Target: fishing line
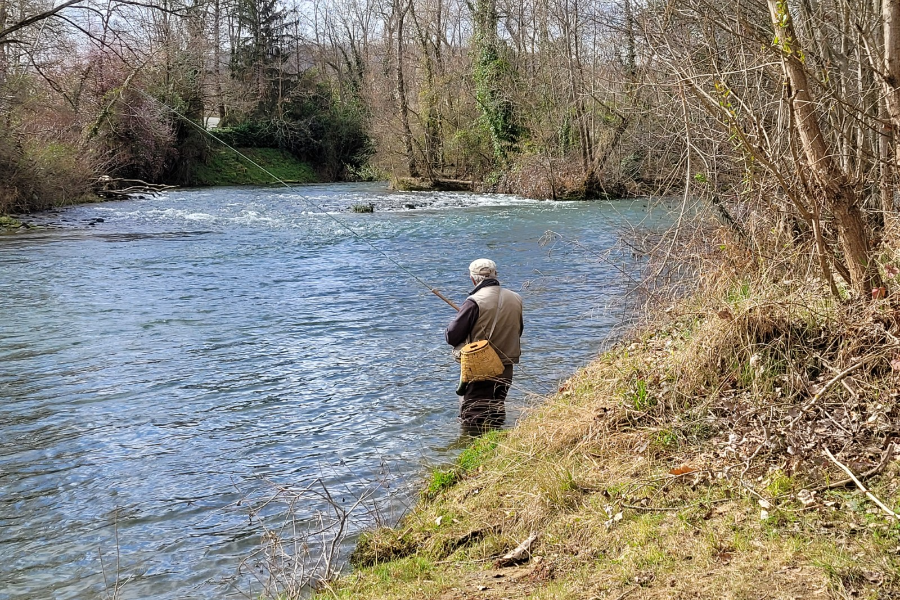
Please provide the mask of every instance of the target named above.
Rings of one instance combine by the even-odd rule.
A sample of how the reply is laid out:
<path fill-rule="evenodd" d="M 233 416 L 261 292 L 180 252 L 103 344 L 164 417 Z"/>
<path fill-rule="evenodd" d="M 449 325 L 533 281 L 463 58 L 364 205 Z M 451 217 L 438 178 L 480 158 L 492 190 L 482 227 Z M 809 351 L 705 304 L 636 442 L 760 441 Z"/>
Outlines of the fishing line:
<path fill-rule="evenodd" d="M 153 97 L 137 87 L 139 93 L 150 100 L 160 105 L 213 139 L 234 152 L 248 162 L 256 167 L 289 190 L 295 192 L 301 201 L 320 212 L 348 231 L 359 240 L 366 244 L 406 274 L 458 311 L 459 307 L 435 288 L 431 286 L 410 270 L 393 258 L 367 238 L 354 230 L 350 226 L 298 191 L 296 186 L 292 186 L 275 175 L 270 171 L 202 126 L 167 104 Z"/>

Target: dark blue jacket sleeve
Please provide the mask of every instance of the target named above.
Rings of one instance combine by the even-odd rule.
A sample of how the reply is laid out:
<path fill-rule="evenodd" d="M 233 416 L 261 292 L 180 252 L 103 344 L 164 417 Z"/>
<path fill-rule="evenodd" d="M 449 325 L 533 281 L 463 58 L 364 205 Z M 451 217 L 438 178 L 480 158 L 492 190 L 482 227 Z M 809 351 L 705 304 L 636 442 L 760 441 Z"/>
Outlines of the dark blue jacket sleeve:
<path fill-rule="evenodd" d="M 479 309 L 477 303 L 470 299 L 467 299 L 460 308 L 455 318 L 448 326 L 445 333 L 445 338 L 448 344 L 455 346 L 464 343 L 474 327 L 479 315 Z"/>

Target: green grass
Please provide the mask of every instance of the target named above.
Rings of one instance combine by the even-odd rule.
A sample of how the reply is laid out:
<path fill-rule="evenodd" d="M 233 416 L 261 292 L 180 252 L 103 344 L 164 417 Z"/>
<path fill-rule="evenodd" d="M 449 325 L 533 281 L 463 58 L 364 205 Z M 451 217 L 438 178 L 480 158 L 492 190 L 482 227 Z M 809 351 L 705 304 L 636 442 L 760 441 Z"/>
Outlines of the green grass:
<path fill-rule="evenodd" d="M 213 149 L 205 164 L 200 164 L 195 167 L 193 174 L 194 184 L 201 186 L 230 185 L 260 185 L 273 184 L 278 182 L 275 178 L 287 183 L 310 183 L 318 180 L 312 168 L 289 153 L 282 150 L 271 148 L 239 148 L 240 152 L 272 174 L 271 176 L 230 149 Z"/>
<path fill-rule="evenodd" d="M 422 492 L 422 496 L 427 499 L 434 499 L 443 491 L 455 485 L 467 474 L 477 471 L 494 452 L 506 432 L 499 430 L 493 430 L 473 440 L 471 444 L 460 453 L 455 466 L 448 469 L 437 469 L 433 470 L 427 486 Z"/>
<path fill-rule="evenodd" d="M 647 383 L 644 379 L 638 379 L 631 390 L 627 392 L 626 397 L 627 401 L 632 405 L 634 409 L 640 411 L 649 409 L 656 404 L 656 399 L 649 394 Z"/>
<path fill-rule="evenodd" d="M 773 497 L 777 497 L 782 496 L 792 491 L 794 483 L 792 479 L 781 470 L 779 469 L 771 474 L 766 484 L 766 489 L 769 495 Z"/>
<path fill-rule="evenodd" d="M 680 443 L 680 436 L 678 431 L 673 428 L 665 428 L 652 435 L 651 439 L 651 444 L 654 448 L 663 449 L 669 449 L 678 447 Z"/>
<path fill-rule="evenodd" d="M 731 304 L 735 305 L 750 298 L 752 294 L 749 282 L 741 282 L 739 286 L 729 291 L 726 295 L 726 301 Z"/>
<path fill-rule="evenodd" d="M 457 460 L 459 467 L 466 473 L 473 471 L 483 464 L 487 457 L 491 456 L 506 432 L 501 430 L 494 430 L 484 434 L 473 441 L 472 444 L 462 451 Z"/>
<path fill-rule="evenodd" d="M 459 475 L 456 470 L 452 469 L 448 470 L 437 469 L 432 472 L 431 478 L 427 487 L 423 492 L 423 496 L 427 498 L 434 498 L 442 491 L 451 487 L 459 481 Z"/>

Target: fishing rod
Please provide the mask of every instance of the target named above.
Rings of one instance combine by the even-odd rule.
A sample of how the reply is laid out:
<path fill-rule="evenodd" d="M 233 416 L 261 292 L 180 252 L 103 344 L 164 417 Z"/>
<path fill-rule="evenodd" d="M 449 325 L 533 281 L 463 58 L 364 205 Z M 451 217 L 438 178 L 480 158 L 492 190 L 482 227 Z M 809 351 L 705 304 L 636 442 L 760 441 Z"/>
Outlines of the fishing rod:
<path fill-rule="evenodd" d="M 294 191 L 302 202 L 325 215 L 375 251 L 455 310 L 459 312 L 459 306 L 392 257 L 366 237 L 355 231 L 340 219 L 327 211 L 321 206 L 298 191 L 297 185 L 292 186 L 246 155 L 176 109 L 138 88 L 135 88 L 140 94 L 151 101 L 158 104 L 192 126 L 198 129 L 204 134 L 226 147 L 263 172 L 289 190 Z M 552 393 L 553 389 L 544 384 L 540 384 L 547 389 L 541 393 L 517 383 L 514 387 L 530 394 L 541 395 Z M 522 371 L 526 379 L 537 380 L 536 375 L 530 373 L 526 370 Z"/>
<path fill-rule="evenodd" d="M 136 87 L 138 92 L 146 98 L 160 105 L 181 119 L 231 150 L 248 162 L 256 167 L 289 190 L 296 192 L 301 201 L 328 217 L 378 253 L 401 270 L 457 311 L 459 311 L 459 306 L 389 255 L 370 240 L 352 229 L 351 227 L 316 203 L 297 191 L 297 186 L 292 186 L 255 161 L 202 126 L 167 104 Z"/>
<path fill-rule="evenodd" d="M 160 105 L 205 134 L 229 149 L 256 167 L 289 190 L 296 192 L 298 197 L 308 206 L 312 207 L 331 219 L 358 239 L 370 247 L 399 269 L 446 303 L 456 311 L 460 310 L 458 305 L 448 298 L 437 289 L 431 286 L 368 239 L 352 229 L 345 223 L 316 203 L 299 192 L 296 185 L 292 186 L 255 161 L 202 126 L 167 104 L 141 90 L 136 88 L 139 93 L 151 101 Z M 543 394 L 516 383 L 515 388 L 538 396 Z M 525 378 L 535 380 L 535 376 L 524 371 Z M 553 389 L 545 385 L 545 393 L 552 393 Z"/>

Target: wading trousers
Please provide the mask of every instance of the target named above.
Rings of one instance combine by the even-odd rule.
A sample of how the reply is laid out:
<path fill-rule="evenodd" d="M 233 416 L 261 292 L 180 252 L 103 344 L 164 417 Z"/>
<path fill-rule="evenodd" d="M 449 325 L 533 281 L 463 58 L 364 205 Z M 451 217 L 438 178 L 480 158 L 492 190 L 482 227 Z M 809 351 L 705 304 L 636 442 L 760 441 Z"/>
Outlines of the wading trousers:
<path fill-rule="evenodd" d="M 489 430 L 502 428 L 505 420 L 505 409 L 504 402 L 506 398 L 511 384 L 513 373 L 513 365 L 507 365 L 502 374 L 495 379 L 468 383 L 465 394 L 460 400 L 460 408 L 459 419 L 463 435 L 479 435 Z"/>

